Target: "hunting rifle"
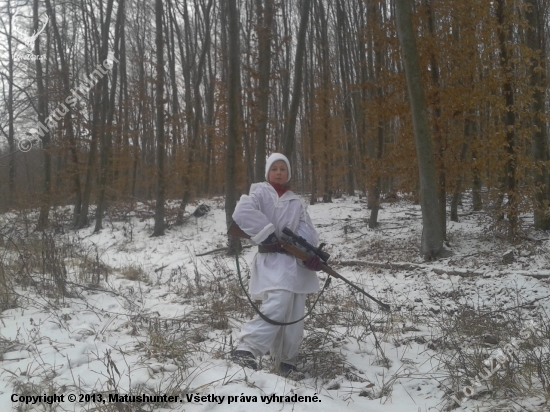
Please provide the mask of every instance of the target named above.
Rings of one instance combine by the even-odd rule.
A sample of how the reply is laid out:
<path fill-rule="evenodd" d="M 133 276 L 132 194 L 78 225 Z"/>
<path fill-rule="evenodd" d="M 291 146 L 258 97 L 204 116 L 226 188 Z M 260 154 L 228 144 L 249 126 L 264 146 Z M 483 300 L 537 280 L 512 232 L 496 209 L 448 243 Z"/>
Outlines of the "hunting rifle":
<path fill-rule="evenodd" d="M 290 242 L 293 240 L 301 239 L 300 244 L 313 253 L 317 254 L 319 257 L 326 257 L 321 264 L 321 270 L 327 274 L 343 281 L 372 300 L 378 304 L 383 311 L 390 312 L 390 305 L 386 304 L 375 298 L 361 288 L 345 278 L 328 266 L 327 261 L 329 255 L 325 252 L 323 252 L 308 243 L 304 239 L 296 235 L 289 229 L 285 227 L 283 233 L 287 234 L 292 240 L 288 240 L 278 239 L 279 244 L 284 251 L 294 256 L 300 260 L 305 261 L 309 259 L 311 255 L 295 246 Z M 240 238 L 250 239 L 251 235 L 246 234 L 234 221 L 228 230 L 228 234 Z M 306 242 L 308 246 L 305 246 L 302 242 Z M 320 253 L 325 255 L 324 256 L 320 256 Z"/>

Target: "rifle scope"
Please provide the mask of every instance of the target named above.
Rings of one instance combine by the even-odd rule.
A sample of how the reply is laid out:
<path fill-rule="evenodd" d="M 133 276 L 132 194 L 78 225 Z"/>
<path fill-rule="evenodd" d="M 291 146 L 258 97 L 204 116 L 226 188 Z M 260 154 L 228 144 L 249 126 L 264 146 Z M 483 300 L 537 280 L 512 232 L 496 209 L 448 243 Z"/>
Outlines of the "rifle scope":
<path fill-rule="evenodd" d="M 313 246 L 302 237 L 297 235 L 288 228 L 286 226 L 283 230 L 284 234 L 290 237 L 310 252 L 314 253 L 326 263 L 330 257 L 330 255 L 319 248 Z"/>

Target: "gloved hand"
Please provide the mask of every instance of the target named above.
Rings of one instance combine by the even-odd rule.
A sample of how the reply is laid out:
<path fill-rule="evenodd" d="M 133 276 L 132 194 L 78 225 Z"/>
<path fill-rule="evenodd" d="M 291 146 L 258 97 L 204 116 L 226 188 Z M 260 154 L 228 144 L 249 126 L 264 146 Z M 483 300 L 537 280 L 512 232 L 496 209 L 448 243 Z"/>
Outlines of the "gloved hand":
<path fill-rule="evenodd" d="M 281 253 L 284 251 L 283 250 L 278 242 L 278 239 L 274 231 L 273 233 L 268 236 L 267 239 L 262 242 L 261 243 L 265 249 L 266 249 L 271 253 Z"/>
<path fill-rule="evenodd" d="M 320 271 L 322 266 L 322 263 L 320 258 L 316 255 L 311 255 L 307 261 L 303 261 L 307 269 L 314 271 Z"/>

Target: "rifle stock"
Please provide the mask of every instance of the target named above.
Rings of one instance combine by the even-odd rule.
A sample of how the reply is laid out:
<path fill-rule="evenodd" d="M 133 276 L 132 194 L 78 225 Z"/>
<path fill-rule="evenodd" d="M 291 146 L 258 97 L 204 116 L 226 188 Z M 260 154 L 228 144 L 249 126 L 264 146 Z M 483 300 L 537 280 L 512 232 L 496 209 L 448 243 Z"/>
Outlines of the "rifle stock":
<path fill-rule="evenodd" d="M 389 312 L 390 310 L 390 306 L 380 301 L 369 294 L 361 288 L 348 280 L 335 271 L 327 265 L 321 262 L 321 270 L 329 275 L 342 280 L 355 289 L 359 291 L 379 305 L 382 310 Z M 279 239 L 278 241 L 282 248 L 284 250 L 298 259 L 304 261 L 309 259 L 310 255 L 285 240 Z M 250 239 L 252 237 L 247 234 L 233 221 L 227 232 L 229 235 L 246 239 Z"/>

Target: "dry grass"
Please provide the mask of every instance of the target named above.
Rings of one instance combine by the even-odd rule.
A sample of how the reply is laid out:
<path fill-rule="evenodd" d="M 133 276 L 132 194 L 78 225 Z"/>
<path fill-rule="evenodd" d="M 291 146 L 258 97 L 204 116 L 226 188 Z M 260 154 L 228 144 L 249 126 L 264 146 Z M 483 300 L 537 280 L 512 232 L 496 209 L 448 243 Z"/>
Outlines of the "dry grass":
<path fill-rule="evenodd" d="M 392 369 L 392 362 L 382 348 L 387 342 L 406 353 L 406 347 L 414 342 L 427 347 L 437 371 L 446 375 L 441 381 L 442 388 L 448 388 L 447 394 L 456 394 L 487 366 L 486 361 L 495 350 L 519 336 L 525 319 L 520 311 L 501 312 L 475 309 L 461 304 L 461 292 L 429 296 L 432 302 L 452 301 L 458 309 L 453 312 L 432 313 L 428 316 L 405 310 L 382 316 L 375 307 L 340 283 L 334 282 L 321 299 L 313 314 L 305 323 L 306 332 L 297 365 L 315 385 L 340 390 L 343 381 L 366 383 L 366 376 L 347 360 L 343 347 L 348 344 L 358 345 L 360 351 L 368 354 L 369 367 L 378 368 L 382 377 L 361 396 L 377 399 L 391 396 L 394 385 L 407 375 L 402 371 Z M 231 339 L 232 332 L 255 315 L 241 288 L 231 262 L 225 258 L 209 256 L 190 267 L 177 267 L 165 276 L 158 274 L 157 284 L 175 293 L 175 302 L 186 306 L 185 314 L 176 319 L 155 318 L 147 312 L 142 296 L 135 294 L 120 297 L 127 301 L 130 335 L 135 336 L 136 344 L 130 352 L 141 355 L 132 368 L 145 368 L 152 374 L 163 373 L 162 383 L 155 387 L 144 385 L 127 388 L 120 385 L 121 376 L 117 373 L 110 353 L 98 353 L 96 358 L 104 364 L 103 375 L 94 388 L 85 388 L 74 382 L 74 391 L 110 393 L 184 394 L 191 391 L 192 380 L 210 365 L 207 359 L 227 359 L 236 342 Z M 52 234 L 38 235 L 14 229 L 11 233 L 0 230 L 0 311 L 21 305 L 12 289 L 17 286 L 33 290 L 49 301 L 56 303 L 65 298 L 77 298 L 70 281 L 98 284 L 114 271 L 102 263 L 97 250 L 85 249 L 78 243 Z M 543 400 L 550 401 L 550 321 L 540 313 L 537 320 L 541 328 L 534 337 L 520 344 L 516 354 L 502 369 L 483 382 L 483 391 L 476 395 L 478 399 L 503 403 L 507 398 L 538 397 Z M 370 259 L 411 260 L 419 255 L 416 241 L 403 241 L 398 249 L 388 240 L 378 239 L 361 243 L 361 252 Z M 14 377 L 11 385 L 23 394 L 42 394 L 61 390 L 56 387 L 51 368 L 46 367 L 38 373 L 29 372 L 27 378 Z M 120 269 L 123 278 L 137 282 L 152 282 L 141 266 L 131 265 Z M 107 412 L 137 410 L 134 406 L 89 404 L 87 410 Z M 0 338 L 0 354 L 18 349 L 20 342 Z M 414 334 L 422 326 L 432 328 L 432 338 L 419 337 Z M 241 258 L 243 280 L 248 284 L 249 270 Z M 112 351 L 124 359 L 129 353 L 115 346 Z M 274 369 L 268 359 L 261 361 L 264 369 Z M 131 241 L 133 227 L 128 225 L 128 236 Z M 405 364 L 409 361 L 403 355 L 400 360 Z M 154 405 L 141 405 L 143 411 Z M 152 365 L 152 359 L 163 366 Z M 316 296 L 309 296 L 309 305 Z"/>
<path fill-rule="evenodd" d="M 122 277 L 128 280 L 135 281 L 144 281 L 148 278 L 145 272 L 141 266 L 131 265 L 130 266 L 124 267 L 120 270 Z"/>
<path fill-rule="evenodd" d="M 433 359 L 437 361 L 439 369 L 445 372 L 448 377 L 440 383 L 447 388 L 447 395 L 453 395 L 462 402 L 468 401 L 462 390 L 466 387 L 474 387 L 474 394 L 469 398 L 497 404 L 508 399 L 538 398 L 546 402 L 550 401 L 550 321 L 546 314 L 540 313 L 536 320 L 537 328 L 527 339 L 527 320 L 516 311 L 480 310 L 462 306 L 455 314 L 443 314 L 433 319 L 434 325 L 439 332 L 426 346 L 434 352 Z M 457 404 L 449 399 L 445 410 L 451 410 Z M 507 357 L 498 357 L 507 351 Z"/>

